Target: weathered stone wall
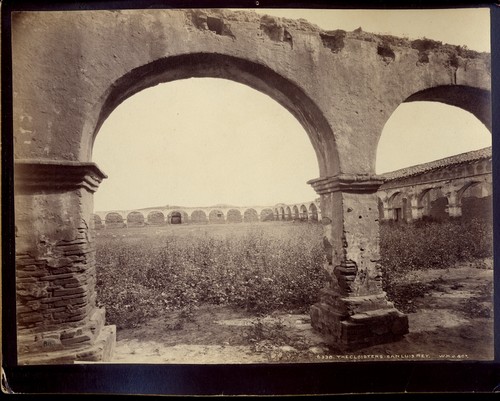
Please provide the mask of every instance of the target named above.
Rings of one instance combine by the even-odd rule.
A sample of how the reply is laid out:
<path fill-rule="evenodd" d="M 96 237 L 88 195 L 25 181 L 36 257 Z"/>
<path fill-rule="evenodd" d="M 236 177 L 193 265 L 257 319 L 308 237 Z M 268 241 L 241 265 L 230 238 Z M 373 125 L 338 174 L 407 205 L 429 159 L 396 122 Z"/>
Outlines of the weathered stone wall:
<path fill-rule="evenodd" d="M 221 11 L 140 10 L 142 11 L 16 13 L 13 20 L 14 102 L 15 110 L 16 158 L 90 160 L 93 139 L 105 118 L 125 98 L 148 86 L 181 78 L 206 76 L 232 79 L 264 92 L 289 109 L 305 128 L 318 156 L 321 176 L 343 173 L 368 173 L 373 171 L 378 140 L 387 119 L 403 101 L 436 99 L 451 103 L 461 99 L 459 106 L 468 109 L 484 121 L 485 102 L 489 101 L 490 77 L 490 56 L 430 41 L 426 43 L 360 32 L 326 32 L 307 22 L 264 17 L 252 13 Z M 34 137 L 34 132 L 43 132 L 51 146 L 47 147 Z M 450 87 L 454 93 L 425 91 L 442 86 Z M 213 25 L 198 21 L 219 21 Z"/>

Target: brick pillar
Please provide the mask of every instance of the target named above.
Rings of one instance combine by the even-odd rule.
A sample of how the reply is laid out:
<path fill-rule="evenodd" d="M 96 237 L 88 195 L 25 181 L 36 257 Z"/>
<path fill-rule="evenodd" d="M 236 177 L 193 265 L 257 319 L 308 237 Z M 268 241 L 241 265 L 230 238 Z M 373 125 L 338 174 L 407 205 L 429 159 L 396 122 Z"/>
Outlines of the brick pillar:
<path fill-rule="evenodd" d="M 423 218 L 424 212 L 424 208 L 419 199 L 417 195 L 414 195 L 410 197 L 411 212 L 411 220 L 413 221 L 420 220 Z"/>
<path fill-rule="evenodd" d="M 308 181 L 321 196 L 321 207 L 323 215 L 324 236 L 323 240 L 327 256 L 326 269 L 329 274 L 329 279 L 321 293 L 319 303 L 312 306 L 310 311 L 313 328 L 322 333 L 332 345 L 347 350 L 397 340 L 408 332 L 408 317 L 395 309 L 392 303 L 387 300 L 386 294 L 382 289 L 382 275 L 379 260 L 379 234 L 377 198 L 376 191 L 383 181 L 376 176 L 363 175 L 357 176 L 340 175 Z"/>
<path fill-rule="evenodd" d="M 446 207 L 446 213 L 447 211 L 449 217 L 454 218 L 463 216 L 462 215 L 462 209 L 461 200 L 458 191 L 451 191 L 453 192 L 449 192 L 446 196 L 447 196 L 448 203 Z"/>
<path fill-rule="evenodd" d="M 394 220 L 395 218 L 394 213 L 394 209 L 390 207 L 384 202 L 383 211 L 383 220 L 388 221 Z"/>
<path fill-rule="evenodd" d="M 92 230 L 93 194 L 105 176 L 94 163 L 85 163 L 62 161 L 18 160 L 15 164 L 16 267 L 16 296 L 18 364 L 49 364 L 72 363 L 76 361 L 108 361 L 112 354 L 115 342 L 115 326 L 105 326 L 105 310 L 96 306 L 95 281 L 95 248 Z"/>

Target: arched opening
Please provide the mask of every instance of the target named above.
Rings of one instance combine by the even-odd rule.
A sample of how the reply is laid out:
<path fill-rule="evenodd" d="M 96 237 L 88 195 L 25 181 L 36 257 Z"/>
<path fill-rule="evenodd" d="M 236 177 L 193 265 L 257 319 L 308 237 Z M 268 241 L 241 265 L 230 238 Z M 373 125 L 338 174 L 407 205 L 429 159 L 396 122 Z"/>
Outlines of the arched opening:
<path fill-rule="evenodd" d="M 316 205 L 313 203 L 311 203 L 309 207 L 309 210 L 310 220 L 316 222 L 318 221 L 318 211 Z"/>
<path fill-rule="evenodd" d="M 292 209 L 293 216 L 293 220 L 299 220 L 300 218 L 299 210 L 297 205 L 294 205 Z"/>
<path fill-rule="evenodd" d="M 144 226 L 144 216 L 141 212 L 133 211 L 127 215 L 127 226 L 130 227 Z"/>
<path fill-rule="evenodd" d="M 260 214 L 260 220 L 261 222 L 265 222 L 274 221 L 275 219 L 275 213 L 272 209 L 268 208 L 264 209 L 263 209 Z"/>
<path fill-rule="evenodd" d="M 209 212 L 209 222 L 211 223 L 220 224 L 225 222 L 225 216 L 223 212 L 221 210 L 217 209 L 214 209 Z"/>
<path fill-rule="evenodd" d="M 163 212 L 157 211 L 152 211 L 148 213 L 147 218 L 147 223 L 150 225 L 163 225 L 165 222 L 165 216 Z"/>
<path fill-rule="evenodd" d="M 279 220 L 284 221 L 286 220 L 286 216 L 285 209 L 284 207 L 281 207 L 277 210 L 279 210 Z"/>
<path fill-rule="evenodd" d="M 461 85 L 444 85 L 423 90 L 413 94 L 397 107 L 386 123 L 380 137 L 377 148 L 376 163 L 376 174 L 381 174 L 400 169 L 491 146 L 491 122 L 490 91 Z"/>
<path fill-rule="evenodd" d="M 491 121 L 490 92 L 486 90 L 462 85 L 443 85 L 422 90 L 409 96 L 394 112 L 385 125 L 377 147 L 376 172 L 386 177 L 386 182 L 380 189 L 393 191 L 398 187 L 407 195 L 393 199 L 399 205 L 390 206 L 389 213 L 400 213 L 400 216 L 390 216 L 390 220 L 409 221 L 428 219 L 441 221 L 449 217 L 450 210 L 454 218 L 461 215 L 459 202 L 448 207 L 446 197 L 456 197 L 455 188 L 463 177 L 476 174 L 475 165 L 488 162 L 488 154 L 491 161 Z M 403 211 L 403 202 L 408 204 Z M 412 193 L 408 192 L 409 187 L 413 188 Z"/>
<path fill-rule="evenodd" d="M 407 222 L 411 220 L 411 212 L 408 207 L 408 197 L 401 192 L 398 192 L 391 196 L 389 201 L 390 209 L 392 212 L 392 220 L 399 223 L 403 222 Z"/>
<path fill-rule="evenodd" d="M 227 213 L 227 222 L 230 223 L 239 223 L 243 221 L 243 219 L 240 211 L 236 209 L 229 209 Z"/>
<path fill-rule="evenodd" d="M 246 294 L 242 289 L 245 281 L 241 271 L 256 271 L 251 277 L 262 275 L 266 280 L 261 284 L 271 292 L 274 285 L 287 286 L 289 296 L 298 305 L 303 304 L 304 312 L 314 303 L 324 280 L 322 259 L 321 226 L 300 236 L 297 232 L 281 233 L 276 231 L 291 225 L 266 225 L 269 230 L 261 234 L 262 227 L 240 225 L 236 227 L 226 223 L 253 222 L 261 221 L 274 221 L 273 209 L 261 207 L 285 201 L 291 203 L 318 196 L 305 183 L 306 179 L 301 179 L 301 184 L 310 190 L 312 194 L 289 199 L 283 195 L 283 183 L 270 185 L 267 192 L 276 194 L 272 201 L 235 201 L 225 198 L 203 201 L 206 192 L 220 190 L 215 183 L 221 176 L 228 187 L 239 187 L 247 197 L 257 191 L 251 181 L 231 173 L 237 165 L 247 161 L 242 156 L 259 138 L 254 132 L 242 138 L 236 143 L 230 139 L 237 134 L 228 131 L 218 136 L 209 138 L 210 130 L 203 123 L 201 108 L 197 108 L 200 115 L 186 122 L 196 135 L 185 134 L 174 137 L 185 145 L 180 152 L 175 152 L 173 139 L 164 148 L 156 137 L 148 138 L 146 134 L 137 139 L 134 152 L 138 152 L 139 143 L 153 142 L 153 147 L 162 148 L 161 158 L 152 154 L 142 157 L 133 152 L 127 160 L 156 160 L 156 171 L 151 173 L 154 191 L 159 191 L 162 186 L 168 188 L 168 193 L 148 205 L 158 207 L 160 215 L 153 215 L 154 210 L 144 215 L 148 225 L 180 224 L 184 222 L 180 207 L 191 211 L 187 227 L 143 229 L 149 231 L 144 237 L 142 246 L 154 249 L 162 249 L 162 253 L 147 257 L 152 261 L 145 273 L 147 280 L 134 283 L 146 294 L 153 290 L 148 286 L 156 285 L 169 277 L 176 277 L 175 284 L 171 281 L 160 290 L 165 294 L 163 301 L 170 312 L 183 306 L 174 303 L 189 296 L 217 305 L 231 302 L 239 307 Z M 181 78 L 196 77 L 224 78 L 243 83 L 268 95 L 291 113 L 295 124 L 299 121 L 301 131 L 305 129 L 308 135 L 301 134 L 306 143 L 299 148 L 301 153 L 312 153 L 308 147 L 313 142 L 315 171 L 308 179 L 317 177 L 318 166 L 321 174 L 333 174 L 338 168 L 337 156 L 327 155 L 330 146 L 334 151 L 333 132 L 323 125 L 324 117 L 315 116 L 316 110 L 308 110 L 310 102 L 288 83 L 269 80 L 269 76 L 254 77 L 260 70 L 252 67 L 241 76 L 235 76 L 238 72 L 232 64 L 235 60 L 209 56 L 205 59 L 200 57 L 175 58 L 177 63 L 154 63 L 149 70 L 139 69 L 125 79 L 118 81 L 108 94 L 98 120 L 105 119 L 108 113 L 129 96 L 159 82 L 195 84 L 205 80 L 192 79 L 181 82 Z M 246 164 L 258 181 L 267 182 L 271 170 L 286 170 L 286 177 L 292 177 L 290 167 L 284 168 L 275 160 L 285 160 L 272 145 L 258 156 L 273 162 L 271 167 L 263 168 L 259 159 Z M 162 169 L 161 180 L 158 174 L 158 161 L 171 160 L 177 153 L 185 158 L 194 155 L 203 162 L 196 165 L 175 165 Z M 191 204 L 170 196 L 182 185 L 197 179 L 196 175 L 204 177 L 204 181 L 192 191 L 193 199 L 185 197 Z M 298 249 L 305 244 L 313 243 L 305 253 L 301 251 L 301 262 L 280 272 L 287 263 L 275 262 L 290 254 L 285 249 Z M 281 203 L 278 210 L 280 220 L 292 220 L 292 208 Z M 224 108 L 224 118 L 227 126 L 242 128 Z M 298 278 L 314 274 L 310 283 L 299 291 Z M 257 310 L 256 304 L 263 304 L 264 298 L 246 300 L 249 309 Z M 170 129 L 160 125 L 162 136 L 172 135 L 176 127 Z M 128 180 L 140 183 L 141 179 L 130 178 L 132 167 L 130 162 L 127 168 Z M 180 281 L 186 278 L 193 273 L 193 279 L 182 288 Z M 285 250 L 271 260 L 272 248 Z M 181 177 L 175 184 L 168 183 L 169 175 Z M 217 145 L 212 154 L 203 152 L 213 143 Z M 176 240 L 160 241 L 174 232 Z M 265 130 L 275 131 L 272 119 Z M 209 67 L 206 62 L 214 59 L 217 65 Z M 216 79 L 225 85 L 233 91 L 226 80 Z M 144 198 L 147 191 L 135 189 Z M 209 168 L 211 164 L 219 167 L 214 171 Z M 208 224 L 203 227 L 193 227 L 194 224 Z M 259 205 L 244 209 L 242 205 Z M 111 178 L 108 168 L 102 167 Z M 166 258 L 159 269 L 161 258 Z M 151 241 L 158 241 L 152 248 Z M 178 291 L 176 298 L 171 291 Z M 144 75 L 153 75 L 145 80 Z M 195 170 L 194 177 L 188 175 Z M 273 269 L 274 264 L 280 268 Z"/>
<path fill-rule="evenodd" d="M 480 219 L 488 221 L 492 221 L 493 216 L 492 189 L 491 183 L 481 182 L 474 182 L 470 184 L 466 183 L 466 188 L 462 191 L 460 200 L 463 218 L 468 220 L 473 219 Z"/>
<path fill-rule="evenodd" d="M 251 61 L 222 54 L 208 53 L 196 53 L 165 58 L 157 60 L 137 68 L 124 75 L 111 85 L 106 93 L 102 95 L 100 104 L 95 106 L 91 117 L 85 125 L 83 134 L 89 140 L 86 145 L 87 153 L 87 160 L 91 159 L 93 145 L 98 132 L 104 122 L 115 108 L 126 99 L 146 88 L 162 83 L 189 78 L 225 78 L 246 85 L 269 96 L 287 109 L 300 123 L 308 135 L 317 157 L 320 176 L 332 176 L 338 173 L 339 169 L 338 155 L 335 144 L 332 128 L 319 108 L 306 94 L 303 90 L 287 79 L 265 66 Z"/>
<path fill-rule="evenodd" d="M 111 212 L 105 215 L 105 224 L 106 228 L 121 228 L 125 226 L 124 220 L 122 216 L 118 213 L 114 212 Z"/>
<path fill-rule="evenodd" d="M 426 89 L 409 96 L 394 112 L 385 125 L 378 145 L 376 172 L 386 179 L 378 191 L 384 205 L 379 205 L 379 214 L 385 213 L 384 220 L 409 223 L 397 225 L 381 224 L 380 230 L 381 267 L 384 274 L 383 288 L 391 301 L 417 316 L 424 308 L 417 304 L 423 297 L 412 292 L 423 282 L 416 277 L 425 277 L 437 271 L 453 272 L 453 280 L 444 273 L 440 278 L 442 284 L 451 287 L 449 295 L 455 299 L 460 299 L 460 288 L 470 286 L 476 279 L 477 268 L 488 264 L 492 257 L 491 245 L 493 232 L 491 214 L 488 222 L 466 221 L 469 217 L 475 220 L 483 213 L 478 210 L 482 205 L 472 198 L 469 204 L 461 195 L 481 192 L 472 181 L 479 180 L 488 180 L 488 176 L 477 172 L 477 165 L 486 165 L 491 158 L 491 107 L 489 91 L 460 85 L 449 85 Z M 434 312 L 440 316 L 450 309 L 438 304 L 432 304 Z M 437 297 L 440 290 L 432 289 L 426 296 Z M 487 286 L 492 283 L 492 276 L 484 275 Z M 486 305 L 492 301 L 487 295 L 484 299 Z M 483 326 L 488 331 L 488 323 Z"/>
<path fill-rule="evenodd" d="M 257 222 L 259 221 L 259 217 L 257 212 L 255 209 L 251 208 L 250 209 L 246 209 L 244 212 L 244 222 Z M 268 209 L 267 209 L 268 211 L 270 210 Z"/>
<path fill-rule="evenodd" d="M 197 224 L 201 224 L 206 223 L 209 221 L 205 212 L 201 210 L 194 210 L 191 215 L 191 222 Z"/>
<path fill-rule="evenodd" d="M 179 212 L 175 211 L 170 214 L 170 224 L 182 224 L 182 214 Z"/>
<path fill-rule="evenodd" d="M 307 221 L 309 219 L 308 215 L 308 211 L 306 206 L 305 205 L 301 205 L 300 208 L 301 216 L 300 216 L 302 220 Z"/>

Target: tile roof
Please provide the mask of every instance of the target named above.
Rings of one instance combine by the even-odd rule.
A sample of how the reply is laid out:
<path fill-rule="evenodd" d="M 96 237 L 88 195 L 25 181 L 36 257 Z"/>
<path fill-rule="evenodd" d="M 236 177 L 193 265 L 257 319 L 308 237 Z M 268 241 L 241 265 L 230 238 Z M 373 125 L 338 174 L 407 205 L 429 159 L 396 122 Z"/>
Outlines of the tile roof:
<path fill-rule="evenodd" d="M 436 169 L 453 165 L 457 165 L 479 160 L 491 158 L 492 156 L 492 147 L 487 147 L 485 148 L 464 153 L 441 159 L 430 162 L 408 167 L 394 171 L 381 174 L 387 181 L 413 176 L 425 173 Z"/>

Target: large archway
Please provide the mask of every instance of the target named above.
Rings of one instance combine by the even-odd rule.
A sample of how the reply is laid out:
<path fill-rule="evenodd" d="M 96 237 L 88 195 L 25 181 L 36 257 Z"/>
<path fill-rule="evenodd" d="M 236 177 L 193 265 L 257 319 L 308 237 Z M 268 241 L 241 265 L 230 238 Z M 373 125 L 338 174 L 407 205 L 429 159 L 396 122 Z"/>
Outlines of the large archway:
<path fill-rule="evenodd" d="M 377 148 L 376 165 L 376 170 L 379 174 L 419 164 L 486 147 L 491 145 L 491 121 L 490 94 L 489 90 L 462 85 L 443 85 L 425 89 L 412 94 L 402 101 L 394 110 L 381 132 Z"/>
<path fill-rule="evenodd" d="M 127 98 L 144 89 L 158 84 L 180 79 L 193 78 L 223 78 L 235 81 L 249 86 L 271 97 L 287 109 L 300 123 L 304 128 L 310 139 L 317 156 L 320 174 L 322 176 L 335 175 L 339 170 L 338 155 L 336 150 L 334 136 L 331 127 L 320 110 L 308 96 L 298 87 L 288 80 L 263 65 L 240 58 L 220 54 L 208 53 L 197 53 L 160 59 L 135 69 L 124 75 L 111 85 L 103 96 L 99 105 L 95 107 L 94 115 L 85 125 L 83 134 L 88 137 L 88 147 L 86 158 L 91 159 L 92 145 L 102 124 L 114 109 Z"/>

